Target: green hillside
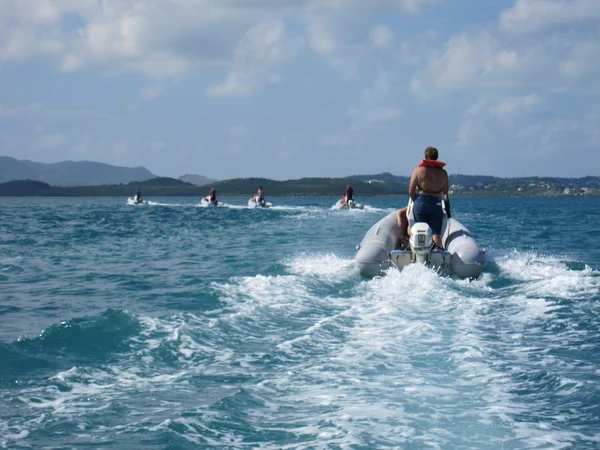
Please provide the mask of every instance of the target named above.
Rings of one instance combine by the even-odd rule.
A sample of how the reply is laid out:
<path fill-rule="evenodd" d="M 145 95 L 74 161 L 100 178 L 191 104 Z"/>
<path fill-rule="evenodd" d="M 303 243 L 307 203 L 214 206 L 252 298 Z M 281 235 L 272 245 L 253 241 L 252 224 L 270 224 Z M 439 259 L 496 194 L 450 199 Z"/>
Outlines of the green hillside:
<path fill-rule="evenodd" d="M 277 196 L 341 196 L 345 191 L 346 185 L 351 184 L 357 198 L 368 196 L 407 195 L 408 187 L 406 183 L 370 178 L 370 182 L 347 178 L 305 178 L 294 180 L 279 181 L 263 178 L 239 178 L 221 181 L 204 186 L 197 186 L 174 178 L 158 177 L 152 179 L 128 184 L 68 187 L 64 186 L 52 186 L 43 182 L 32 180 L 18 180 L 0 184 L 0 196 L 119 196 L 126 197 L 133 196 L 139 188 L 144 197 L 169 196 L 183 196 L 202 197 L 206 195 L 211 187 L 215 187 L 218 196 L 229 195 L 237 195 L 250 196 L 257 191 L 259 185 L 263 186 L 266 197 Z M 600 195 L 600 179 L 596 177 L 588 177 L 576 179 L 530 177 L 510 179 L 505 178 L 465 176 L 458 175 L 451 178 L 450 195 L 455 196 L 543 196 L 566 195 Z M 457 181 L 462 181 L 463 185 L 453 184 Z"/>
<path fill-rule="evenodd" d="M 348 184 L 352 184 L 356 196 L 391 195 L 407 194 L 408 185 L 390 182 L 378 183 L 369 183 L 348 178 L 305 178 L 294 180 L 277 181 L 263 178 L 239 178 L 220 181 L 209 186 L 216 188 L 218 195 L 249 195 L 256 192 L 259 185 L 263 186 L 266 196 L 342 196 Z"/>

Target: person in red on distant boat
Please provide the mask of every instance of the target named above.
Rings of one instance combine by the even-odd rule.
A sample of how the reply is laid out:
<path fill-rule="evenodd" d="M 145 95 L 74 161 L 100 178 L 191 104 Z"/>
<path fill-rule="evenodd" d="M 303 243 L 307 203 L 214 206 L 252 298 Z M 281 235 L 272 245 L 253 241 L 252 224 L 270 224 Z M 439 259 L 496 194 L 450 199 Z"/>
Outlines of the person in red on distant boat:
<path fill-rule="evenodd" d="M 205 198 L 211 203 L 216 204 L 217 202 L 216 194 L 216 190 L 215 188 L 211 188 L 208 195 Z"/>
<path fill-rule="evenodd" d="M 413 202 L 413 213 L 416 222 L 424 222 L 428 224 L 432 231 L 432 237 L 435 244 L 439 249 L 443 248 L 441 236 L 444 212 L 442 206 L 442 199 L 447 198 L 449 186 L 448 185 L 448 175 L 444 167 L 445 163 L 438 161 L 438 150 L 433 147 L 428 147 L 425 151 L 425 158 L 414 170 L 411 177 L 409 185 L 409 195 Z M 447 209 L 449 216 L 449 203 Z"/>

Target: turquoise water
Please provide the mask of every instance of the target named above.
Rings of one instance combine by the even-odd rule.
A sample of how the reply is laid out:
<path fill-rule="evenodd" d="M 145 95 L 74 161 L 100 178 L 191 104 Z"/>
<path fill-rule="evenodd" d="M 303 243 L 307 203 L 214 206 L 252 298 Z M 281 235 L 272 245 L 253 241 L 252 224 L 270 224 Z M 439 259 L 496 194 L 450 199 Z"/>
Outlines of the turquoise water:
<path fill-rule="evenodd" d="M 454 199 L 452 210 L 488 250 L 489 267 L 480 279 L 471 281 L 442 277 L 418 265 L 371 280 L 360 277 L 352 261 L 356 246 L 373 223 L 407 202 L 405 198 L 362 198 L 366 211 L 330 210 L 338 198 L 269 198 L 276 206 L 268 210 L 246 208 L 247 198 L 221 198 L 225 207 L 201 208 L 192 198 L 153 199 L 150 205 L 131 206 L 122 199 L 0 199 L 0 448 L 72 448 L 183 449 L 194 448 L 331 449 L 399 448 L 404 449 L 591 449 L 600 447 L 600 273 L 600 198 Z"/>

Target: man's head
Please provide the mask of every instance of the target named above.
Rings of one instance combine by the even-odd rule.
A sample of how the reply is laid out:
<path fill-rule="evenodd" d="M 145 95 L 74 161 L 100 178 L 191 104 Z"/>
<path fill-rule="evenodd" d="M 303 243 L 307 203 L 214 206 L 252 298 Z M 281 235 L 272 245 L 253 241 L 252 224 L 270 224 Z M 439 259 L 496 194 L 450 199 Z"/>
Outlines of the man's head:
<path fill-rule="evenodd" d="M 432 147 L 428 147 L 425 151 L 425 159 L 432 160 L 437 160 L 438 158 L 438 151 L 436 148 Z"/>

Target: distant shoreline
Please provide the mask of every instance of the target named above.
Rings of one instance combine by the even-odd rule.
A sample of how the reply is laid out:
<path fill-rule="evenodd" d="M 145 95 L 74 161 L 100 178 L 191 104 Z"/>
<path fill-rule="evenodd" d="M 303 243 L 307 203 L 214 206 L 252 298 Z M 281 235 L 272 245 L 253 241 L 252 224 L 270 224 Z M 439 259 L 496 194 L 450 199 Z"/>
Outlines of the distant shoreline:
<path fill-rule="evenodd" d="M 176 179 L 160 177 L 144 181 L 116 185 L 58 186 L 34 180 L 18 180 L 0 183 L 0 197 L 133 197 L 139 188 L 144 198 L 159 197 L 205 197 L 212 186 L 217 190 L 217 196 L 244 196 L 251 197 L 257 190 L 258 186 L 263 186 L 267 197 L 341 197 L 349 183 L 353 186 L 356 197 L 406 197 L 408 193 L 408 182 L 393 180 L 359 180 L 355 178 L 305 178 L 297 180 L 278 181 L 254 178 L 225 180 L 202 186 L 198 186 Z M 555 179 L 504 179 L 497 181 L 480 178 L 470 179 L 462 179 L 458 177 L 451 178 L 450 196 L 456 198 L 487 197 L 546 197 L 569 196 L 600 196 L 600 179 L 583 179 L 571 182 Z"/>
<path fill-rule="evenodd" d="M 566 198 L 579 197 L 599 197 L 600 193 L 576 194 L 561 194 L 563 193 L 549 194 L 521 193 L 517 194 L 513 193 L 490 193 L 472 194 L 450 194 L 449 198 L 532 198 L 536 197 L 541 198 L 551 198 L 562 197 Z M 104 195 L 68 194 L 62 195 L 54 194 L 0 194 L 0 198 L 87 198 L 91 199 L 96 198 L 125 198 L 133 197 L 133 195 L 108 194 Z M 341 198 L 341 195 L 327 194 L 274 194 L 272 195 L 266 195 L 266 198 L 308 198 L 312 197 L 323 198 Z M 155 194 L 157 195 L 143 193 L 144 200 L 150 200 L 156 198 L 196 198 L 199 200 L 205 197 L 206 193 L 196 195 L 190 194 Z M 365 198 L 408 198 L 408 194 L 366 194 L 362 195 L 356 195 L 356 199 Z M 218 195 L 218 198 L 244 197 L 251 198 L 253 194 L 241 194 L 226 193 Z"/>

